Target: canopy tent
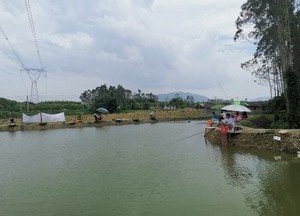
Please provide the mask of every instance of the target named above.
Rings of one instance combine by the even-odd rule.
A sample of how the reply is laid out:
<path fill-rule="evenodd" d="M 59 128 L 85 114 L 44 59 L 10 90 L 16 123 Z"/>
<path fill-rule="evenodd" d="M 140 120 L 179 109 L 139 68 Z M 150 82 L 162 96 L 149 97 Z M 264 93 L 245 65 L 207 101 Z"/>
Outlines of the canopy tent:
<path fill-rule="evenodd" d="M 222 108 L 221 109 L 221 110 L 230 111 L 245 112 L 250 112 L 252 111 L 248 108 L 242 105 L 228 105 Z"/>
<path fill-rule="evenodd" d="M 247 102 L 243 101 L 235 101 L 231 104 L 236 105 L 250 106 L 249 105 Z"/>

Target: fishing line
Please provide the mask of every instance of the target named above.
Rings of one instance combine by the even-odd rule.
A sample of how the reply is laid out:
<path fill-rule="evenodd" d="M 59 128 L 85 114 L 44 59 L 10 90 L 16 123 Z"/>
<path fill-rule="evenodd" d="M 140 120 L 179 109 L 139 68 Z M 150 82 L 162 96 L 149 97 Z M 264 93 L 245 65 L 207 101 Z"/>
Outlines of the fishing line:
<path fill-rule="evenodd" d="M 219 86 L 223 92 L 226 98 L 229 98 L 226 93 L 223 87 L 219 81 L 217 81 L 219 85 Z"/>
<path fill-rule="evenodd" d="M 199 132 L 198 132 L 194 134 L 188 136 L 174 141 L 167 144 L 173 144 L 184 140 L 200 134 L 202 134 L 206 131 L 204 130 Z M 187 128 L 192 127 L 196 126 L 194 125 L 202 124 L 206 124 L 206 122 L 204 121 L 202 122 L 197 122 L 188 126 Z"/>
<path fill-rule="evenodd" d="M 196 133 L 183 138 L 177 140 L 169 143 L 167 144 L 174 144 L 184 140 L 192 137 L 195 136 L 202 134 L 206 131 L 204 130 L 205 131 L 201 131 Z"/>

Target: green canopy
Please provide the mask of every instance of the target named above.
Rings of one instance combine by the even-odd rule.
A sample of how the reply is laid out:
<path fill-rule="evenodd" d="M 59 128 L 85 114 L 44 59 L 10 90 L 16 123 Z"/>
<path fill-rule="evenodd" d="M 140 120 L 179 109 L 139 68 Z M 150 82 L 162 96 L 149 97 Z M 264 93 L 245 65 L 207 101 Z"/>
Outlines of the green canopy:
<path fill-rule="evenodd" d="M 239 105 L 248 106 L 249 104 L 244 101 L 235 101 L 234 100 L 233 105 Z"/>

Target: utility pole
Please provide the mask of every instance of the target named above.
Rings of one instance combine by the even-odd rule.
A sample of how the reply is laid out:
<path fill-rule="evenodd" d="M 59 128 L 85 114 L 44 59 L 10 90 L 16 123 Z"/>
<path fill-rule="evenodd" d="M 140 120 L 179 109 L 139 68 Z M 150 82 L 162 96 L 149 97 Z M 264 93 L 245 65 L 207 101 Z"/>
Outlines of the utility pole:
<path fill-rule="evenodd" d="M 28 95 L 27 98 L 27 114 L 29 111 L 29 104 Z"/>

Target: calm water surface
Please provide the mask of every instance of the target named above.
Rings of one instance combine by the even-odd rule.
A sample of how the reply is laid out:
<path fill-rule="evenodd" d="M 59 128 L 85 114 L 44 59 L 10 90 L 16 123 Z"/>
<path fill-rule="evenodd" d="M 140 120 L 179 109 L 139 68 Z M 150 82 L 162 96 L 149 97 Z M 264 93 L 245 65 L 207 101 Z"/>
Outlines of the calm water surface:
<path fill-rule="evenodd" d="M 236 147 L 222 148 L 218 145 L 206 142 L 203 136 L 204 124 L 198 121 L 184 122 L 130 125 L 95 128 L 50 130 L 46 131 L 4 132 L 0 133 L 0 216 L 77 216 L 81 215 L 130 216 L 150 215 L 157 216 L 242 215 L 300 215 L 300 161 L 292 155 L 281 155 L 282 161 L 275 161 L 273 156 L 279 153 L 240 149 Z"/>

